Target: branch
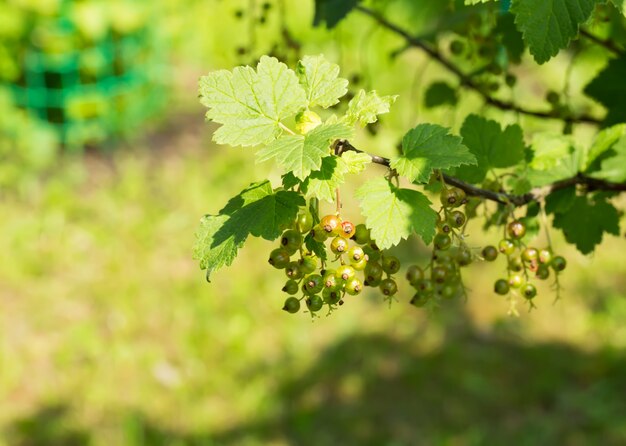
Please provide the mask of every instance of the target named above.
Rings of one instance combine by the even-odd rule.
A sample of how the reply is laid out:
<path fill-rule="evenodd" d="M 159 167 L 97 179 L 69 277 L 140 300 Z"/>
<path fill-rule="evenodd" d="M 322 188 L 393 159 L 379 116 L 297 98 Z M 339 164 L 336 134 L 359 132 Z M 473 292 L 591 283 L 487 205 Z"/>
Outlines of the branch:
<path fill-rule="evenodd" d="M 552 192 L 574 186 L 579 185 L 583 186 L 589 191 L 603 190 L 603 191 L 626 192 L 626 183 L 614 183 L 590 177 L 580 173 L 572 177 L 558 181 L 549 185 L 532 189 L 529 193 L 521 195 L 517 195 L 483 189 L 447 174 L 443 174 L 444 180 L 447 184 L 454 186 L 463 190 L 467 195 L 479 197 L 503 204 L 511 204 L 517 207 L 521 207 L 530 203 L 540 201 Z M 360 153 L 366 153 L 370 156 L 373 163 L 382 165 L 390 168 L 390 159 L 376 155 L 373 155 L 356 148 L 347 140 L 337 140 L 334 145 L 335 154 L 339 156 L 346 151 L 354 151 Z"/>
<path fill-rule="evenodd" d="M 610 40 L 604 40 L 589 32 L 587 30 L 581 29 L 580 34 L 588 39 L 593 42 L 603 47 L 614 54 L 618 56 L 624 56 L 624 51 L 616 46 L 614 42 Z"/>
<path fill-rule="evenodd" d="M 561 116 L 553 112 L 528 109 L 524 108 L 517 104 L 492 97 L 478 84 L 467 75 L 462 72 L 459 68 L 446 58 L 436 49 L 423 40 L 410 34 L 405 30 L 392 23 L 378 13 L 364 6 L 358 5 L 354 8 L 371 17 L 378 22 L 381 26 L 403 37 L 409 46 L 420 48 L 422 50 L 456 76 L 459 80 L 461 85 L 476 92 L 484 99 L 486 103 L 501 110 L 516 112 L 527 115 L 547 119 L 555 119 L 573 123 L 585 123 L 599 125 L 602 121 L 590 115 L 583 114 L 578 116 Z"/>

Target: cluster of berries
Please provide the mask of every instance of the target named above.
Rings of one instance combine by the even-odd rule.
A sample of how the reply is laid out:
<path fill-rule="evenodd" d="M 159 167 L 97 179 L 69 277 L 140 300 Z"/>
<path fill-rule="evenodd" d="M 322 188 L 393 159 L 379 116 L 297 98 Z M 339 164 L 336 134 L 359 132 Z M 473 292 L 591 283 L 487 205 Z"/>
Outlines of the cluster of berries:
<path fill-rule="evenodd" d="M 486 246 L 482 252 L 482 257 L 487 261 L 495 261 L 499 253 L 506 255 L 507 265 L 507 278 L 499 278 L 494 285 L 494 292 L 500 295 L 507 295 L 513 289 L 518 290 L 523 297 L 530 300 L 536 296 L 537 290 L 535 286 L 530 280 L 532 276 L 540 280 L 547 280 L 550 276 L 550 267 L 557 274 L 564 270 L 567 262 L 564 257 L 553 254 L 549 248 L 539 249 L 524 245 L 521 240 L 526 233 L 526 225 L 521 221 L 515 220 L 506 225 L 507 237 L 500 241 L 497 248 L 493 246 Z"/>
<path fill-rule="evenodd" d="M 433 300 L 450 299 L 465 295 L 465 289 L 461 276 L 461 268 L 471 264 L 473 260 L 472 252 L 464 242 L 463 231 L 467 221 L 465 213 L 458 209 L 467 202 L 465 193 L 462 189 L 444 187 L 440 194 L 441 208 L 437 225 L 437 233 L 434 238 L 431 262 L 423 269 L 416 265 L 411 265 L 406 272 L 406 278 L 416 291 L 410 302 L 417 307 L 422 307 Z"/>
<path fill-rule="evenodd" d="M 284 270 L 287 280 L 282 290 L 290 295 L 285 301 L 283 309 L 290 313 L 297 313 L 300 309 L 303 301 L 312 316 L 326 306 L 329 312 L 344 304 L 345 295 L 359 295 L 365 286 L 378 287 L 385 297 L 389 298 L 397 292 L 397 285 L 392 275 L 400 270 L 400 262 L 396 257 L 383 254 L 371 239 L 369 230 L 362 224 L 356 225 L 335 215 L 325 215 L 316 226 L 310 213 L 302 212 L 298 216 L 292 228 L 285 230 L 280 239 L 280 247 L 272 250 L 268 261 L 275 268 Z M 309 237 L 317 243 L 323 243 L 328 253 L 328 261 L 321 260 L 312 252 L 306 249 L 305 237 Z"/>

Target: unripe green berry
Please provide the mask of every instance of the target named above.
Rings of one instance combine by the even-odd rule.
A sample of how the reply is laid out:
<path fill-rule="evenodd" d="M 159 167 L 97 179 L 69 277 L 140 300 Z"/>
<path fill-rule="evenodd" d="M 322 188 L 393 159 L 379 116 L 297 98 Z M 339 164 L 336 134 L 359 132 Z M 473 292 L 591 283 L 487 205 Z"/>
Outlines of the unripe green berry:
<path fill-rule="evenodd" d="M 355 233 L 353 237 L 357 244 L 364 245 L 370 242 L 370 232 L 366 227 L 364 224 L 358 224 L 355 228 Z"/>
<path fill-rule="evenodd" d="M 418 283 L 418 282 L 424 278 L 424 273 L 422 269 L 416 265 L 411 265 L 407 270 L 406 274 L 406 278 L 409 283 L 413 286 L 415 287 Z"/>
<path fill-rule="evenodd" d="M 322 228 L 320 224 L 316 225 L 312 228 L 311 233 L 312 234 L 315 241 L 320 242 L 325 242 L 329 236 L 323 228 Z"/>
<path fill-rule="evenodd" d="M 282 291 L 286 292 L 288 294 L 293 295 L 297 293 L 298 293 L 299 288 L 298 284 L 295 280 L 291 279 L 287 281 L 282 289 Z"/>
<path fill-rule="evenodd" d="M 446 279 L 448 275 L 448 273 L 447 269 L 441 266 L 436 266 L 432 268 L 431 273 L 431 279 L 435 282 L 440 284 L 445 282 Z"/>
<path fill-rule="evenodd" d="M 315 312 L 319 311 L 322 307 L 323 306 L 323 302 L 322 298 L 318 295 L 314 294 L 316 295 L 312 295 L 306 299 L 306 303 L 307 307 L 311 312 Z"/>
<path fill-rule="evenodd" d="M 419 281 L 417 286 L 418 292 L 423 293 L 430 294 L 433 292 L 434 288 L 432 281 L 429 279 L 423 279 Z"/>
<path fill-rule="evenodd" d="M 278 248 L 271 251 L 268 261 L 268 263 L 277 269 L 283 269 L 289 264 L 290 260 L 290 256 L 289 252 L 282 248 Z"/>
<path fill-rule="evenodd" d="M 434 240 L 434 244 L 437 249 L 442 250 L 446 250 L 450 248 L 451 244 L 451 239 L 449 235 L 440 233 L 435 236 Z"/>
<path fill-rule="evenodd" d="M 523 270 L 524 269 L 524 265 L 520 257 L 510 257 L 508 263 L 508 269 L 511 271 L 515 272 L 519 272 Z"/>
<path fill-rule="evenodd" d="M 458 252 L 455 257 L 457 262 L 460 266 L 466 266 L 472 263 L 473 258 L 470 250 L 466 248 L 461 248 Z"/>
<path fill-rule="evenodd" d="M 303 256 L 298 262 L 301 270 L 304 274 L 308 274 L 313 272 L 317 269 L 318 265 L 318 261 L 316 256 L 312 253 L 308 253 Z"/>
<path fill-rule="evenodd" d="M 322 290 L 324 285 L 322 276 L 318 274 L 313 274 L 308 276 L 304 279 L 304 283 L 305 291 L 310 295 L 317 294 Z"/>
<path fill-rule="evenodd" d="M 535 286 L 529 283 L 528 283 L 523 286 L 522 291 L 523 296 L 527 299 L 531 299 L 535 297 L 537 293 Z"/>
<path fill-rule="evenodd" d="M 336 276 L 336 270 L 327 270 L 323 277 L 323 284 L 325 289 L 335 290 L 339 290 L 342 286 L 342 284 Z"/>
<path fill-rule="evenodd" d="M 410 301 L 410 304 L 417 307 L 422 307 L 426 305 L 430 298 L 430 295 L 425 293 L 420 292 L 416 292 Z"/>
<path fill-rule="evenodd" d="M 561 256 L 556 256 L 551 260 L 550 265 L 556 272 L 560 272 L 564 270 L 566 267 L 567 263 L 565 258 Z"/>
<path fill-rule="evenodd" d="M 348 258 L 351 264 L 352 263 L 357 263 L 366 258 L 365 255 L 364 249 L 358 246 L 354 246 L 348 250 Z"/>
<path fill-rule="evenodd" d="M 458 210 L 454 210 L 456 211 L 451 212 L 449 216 L 448 217 L 448 221 L 452 227 L 456 228 L 460 228 L 464 225 L 466 221 L 466 217 L 464 213 Z"/>
<path fill-rule="evenodd" d="M 360 260 L 361 261 L 356 262 L 352 262 L 350 265 L 357 271 L 363 271 L 366 267 L 368 262 L 366 258 L 365 257 Z"/>
<path fill-rule="evenodd" d="M 494 246 L 490 245 L 487 246 L 482 249 L 482 257 L 487 261 L 491 261 L 489 262 L 496 260 L 496 259 L 498 255 L 498 251 Z"/>
<path fill-rule="evenodd" d="M 337 290 L 333 290 L 328 288 L 325 288 L 322 292 L 322 297 L 324 301 L 325 302 L 330 305 L 334 305 L 338 303 L 341 299 L 341 292 Z"/>
<path fill-rule="evenodd" d="M 399 270 L 401 265 L 399 260 L 397 257 L 389 255 L 383 255 L 382 260 L 382 268 L 384 272 L 391 275 L 397 273 Z"/>
<path fill-rule="evenodd" d="M 313 218 L 308 211 L 304 211 L 299 213 L 296 219 L 296 229 L 300 232 L 304 234 L 310 232 L 313 226 Z"/>
<path fill-rule="evenodd" d="M 377 262 L 373 261 L 369 261 L 364 269 L 364 273 L 365 279 L 368 283 L 368 284 L 373 285 L 373 283 L 378 282 L 382 279 L 383 271 L 382 266 Z"/>
<path fill-rule="evenodd" d="M 288 278 L 292 279 L 297 280 L 303 277 L 304 274 L 300 268 L 299 263 L 295 261 L 293 261 L 289 263 L 285 269 L 285 274 L 286 274 Z"/>
<path fill-rule="evenodd" d="M 397 285 L 395 281 L 392 279 L 389 278 L 382 280 L 379 286 L 380 291 L 386 296 L 391 296 L 397 293 Z"/>
<path fill-rule="evenodd" d="M 300 308 L 300 301 L 296 298 L 292 296 L 286 299 L 284 303 L 283 310 L 293 314 L 298 312 Z"/>
<path fill-rule="evenodd" d="M 499 279 L 495 282 L 494 287 L 494 292 L 500 295 L 504 295 L 508 294 L 509 290 L 509 286 L 508 282 L 504 279 Z"/>

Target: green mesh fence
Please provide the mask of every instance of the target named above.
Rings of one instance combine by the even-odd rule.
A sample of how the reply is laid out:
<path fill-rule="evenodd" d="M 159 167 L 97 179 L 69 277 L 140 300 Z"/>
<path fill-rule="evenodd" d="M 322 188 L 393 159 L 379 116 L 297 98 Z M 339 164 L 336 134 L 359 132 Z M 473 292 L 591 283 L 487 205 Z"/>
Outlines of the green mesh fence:
<path fill-rule="evenodd" d="M 8 85 L 14 96 L 15 103 L 33 115 L 53 125 L 65 145 L 70 148 L 81 148 L 88 144 L 96 144 L 138 131 L 136 127 L 161 108 L 164 103 L 166 91 L 164 82 L 166 75 L 161 56 L 165 51 L 154 29 L 147 25 L 125 35 L 109 30 L 100 38 L 94 41 L 84 39 L 70 20 L 65 17 L 61 8 L 61 14 L 48 20 L 28 35 L 18 52 L 20 71 L 19 78 Z"/>

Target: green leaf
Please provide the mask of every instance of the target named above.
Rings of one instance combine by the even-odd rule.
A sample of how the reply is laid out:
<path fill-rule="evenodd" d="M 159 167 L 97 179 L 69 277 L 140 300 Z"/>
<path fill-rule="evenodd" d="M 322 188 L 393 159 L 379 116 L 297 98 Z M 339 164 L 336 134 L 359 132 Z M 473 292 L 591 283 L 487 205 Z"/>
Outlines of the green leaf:
<path fill-rule="evenodd" d="M 590 196 L 580 196 L 575 198 L 572 204 L 566 212 L 555 215 L 553 223 L 554 227 L 560 228 L 563 232 L 567 241 L 576 245 L 577 249 L 584 254 L 592 252 L 595 246 L 601 242 L 604 232 L 616 235 L 619 235 L 619 217 L 617 209 L 611 204 L 605 200 L 597 197 L 595 201 Z"/>
<path fill-rule="evenodd" d="M 563 213 L 567 212 L 572 206 L 576 198 L 576 190 L 573 186 L 551 192 L 545 199 L 545 211 L 550 214 Z"/>
<path fill-rule="evenodd" d="M 322 54 L 318 56 L 306 56 L 299 62 L 296 70 L 301 84 L 305 91 L 309 107 L 318 106 L 325 108 L 329 107 L 339 102 L 339 98 L 347 93 L 348 80 L 338 77 L 340 69 L 338 65 L 328 62 Z"/>
<path fill-rule="evenodd" d="M 368 165 L 372 163 L 371 156 L 366 153 L 353 151 L 346 151 L 341 155 L 341 159 L 346 163 L 348 173 L 357 174 L 365 170 Z"/>
<path fill-rule="evenodd" d="M 464 143 L 475 156 L 476 162 L 474 166 L 464 166 L 457 170 L 456 175 L 465 180 L 475 183 L 482 181 L 491 168 L 504 168 L 513 166 L 521 162 L 524 158 L 524 142 L 521 128 L 516 124 L 508 126 L 503 130 L 497 122 L 472 114 L 465 119 L 461 129 L 461 134 Z"/>
<path fill-rule="evenodd" d="M 585 22 L 590 16 L 597 2 L 596 0 L 513 0 L 511 9 L 515 16 L 515 22 L 537 63 L 542 64 L 547 61 L 569 45 L 570 40 L 577 36 L 579 25 Z"/>
<path fill-rule="evenodd" d="M 614 145 L 612 149 L 615 153 L 613 156 L 608 157 L 601 162 L 601 170 L 592 174 L 596 178 L 600 178 L 609 181 L 618 183 L 626 181 L 626 137 L 621 137 Z"/>
<path fill-rule="evenodd" d="M 323 159 L 320 170 L 313 172 L 309 176 L 303 183 L 302 189 L 305 193 L 307 197 L 314 197 L 331 203 L 335 201 L 335 189 L 345 182 L 345 174 L 350 173 L 358 173 L 365 169 L 366 165 L 372 162 L 369 155 L 352 151 L 342 153 L 341 157 L 333 156 L 329 156 Z"/>
<path fill-rule="evenodd" d="M 598 169 L 602 160 L 615 153 L 614 148 L 615 144 L 621 139 L 626 136 L 626 124 L 619 124 L 614 126 L 604 129 L 597 134 L 588 151 L 587 157 L 584 170 L 588 172 Z"/>
<path fill-rule="evenodd" d="M 357 94 L 349 103 L 344 121 L 351 125 L 359 124 L 363 126 L 377 121 L 377 116 L 381 114 L 388 113 L 391 105 L 395 102 L 397 96 L 379 96 L 376 91 L 365 92 L 364 90 L 360 90 Z"/>
<path fill-rule="evenodd" d="M 205 215 L 201 220 L 200 227 L 196 235 L 197 239 L 193 249 L 193 258 L 199 261 L 201 269 L 207 269 L 207 281 L 213 271 L 224 266 L 231 265 L 237 254 L 238 250 L 244 243 L 249 235 L 260 237 L 270 240 L 276 239 L 282 233 L 282 228 L 290 224 L 295 218 L 299 209 L 305 202 L 302 196 L 294 192 L 281 190 L 274 193 L 268 181 L 252 184 L 238 195 L 231 199 L 218 215 Z"/>
<path fill-rule="evenodd" d="M 325 22 L 328 29 L 333 28 L 358 4 L 359 0 L 315 0 L 315 12 L 313 24 L 314 26 L 318 26 Z"/>
<path fill-rule="evenodd" d="M 623 81 L 626 79 L 626 56 L 622 55 L 621 57 L 610 60 L 607 66 L 585 87 L 584 92 L 607 108 L 608 112 L 604 122 L 608 125 L 614 124 L 622 122 L 626 122 L 626 107 L 624 107 L 624 98 L 626 98 L 626 82 Z"/>
<path fill-rule="evenodd" d="M 352 129 L 341 123 L 334 124 L 323 124 L 315 128 L 305 135 L 290 135 L 284 136 L 274 141 L 264 148 L 257 152 L 257 162 L 261 162 L 276 158 L 277 163 L 287 172 L 292 171 L 295 176 L 303 181 L 311 172 L 321 168 L 323 158 L 330 155 L 330 143 L 337 139 L 346 139 L 351 137 L 353 133 Z"/>
<path fill-rule="evenodd" d="M 449 134 L 449 129 L 433 124 L 420 124 L 404 135 L 402 142 L 402 156 L 392 160 L 391 167 L 397 170 L 399 174 L 408 178 L 412 181 L 427 182 L 434 169 L 447 169 L 465 164 L 476 164 L 476 158 L 462 142 L 462 138 Z"/>
<path fill-rule="evenodd" d="M 541 186 L 574 176 L 578 173 L 583 163 L 584 151 L 574 145 L 570 136 L 566 135 L 546 133 L 539 133 L 534 136 L 531 149 L 533 153 L 533 157 L 529 164 L 529 168 L 527 172 L 527 177 L 533 186 Z"/>
<path fill-rule="evenodd" d="M 319 258 L 323 260 L 327 260 L 327 253 L 326 248 L 323 242 L 316 241 L 311 233 L 310 233 L 305 236 L 304 241 L 305 246 L 307 250 L 314 253 Z"/>
<path fill-rule="evenodd" d="M 609 3 L 612 3 L 620 12 L 624 12 L 625 9 L 624 6 L 626 3 L 624 0 L 609 0 Z"/>
<path fill-rule="evenodd" d="M 498 15 L 496 30 L 495 30 L 500 36 L 501 41 L 507 52 L 510 61 L 514 63 L 519 64 L 524 53 L 525 46 L 521 33 L 516 29 L 514 21 L 514 15 L 508 12 L 507 13 Z"/>
<path fill-rule="evenodd" d="M 365 183 L 355 194 L 360 200 L 360 205 L 366 220 L 366 225 L 371 231 L 371 235 L 380 249 L 387 249 L 399 243 L 401 239 L 405 239 L 414 231 L 428 244 L 433 240 L 436 230 L 437 213 L 430 207 L 430 202 L 425 195 L 415 190 L 399 188 L 384 178 L 377 178 Z"/>
<path fill-rule="evenodd" d="M 425 92 L 424 103 L 427 108 L 431 108 L 443 105 L 456 105 L 458 99 L 457 90 L 451 87 L 448 83 L 441 81 L 431 83 Z"/>
<path fill-rule="evenodd" d="M 269 143 L 281 135 L 280 121 L 295 114 L 307 105 L 305 90 L 299 84 L 296 74 L 285 65 L 272 57 L 262 56 L 256 70 L 247 66 L 234 68 L 232 72 L 224 70 L 215 71 L 201 78 L 199 84 L 200 102 L 209 108 L 206 117 L 221 125 L 212 137 L 217 143 L 235 146 L 250 146 Z"/>

